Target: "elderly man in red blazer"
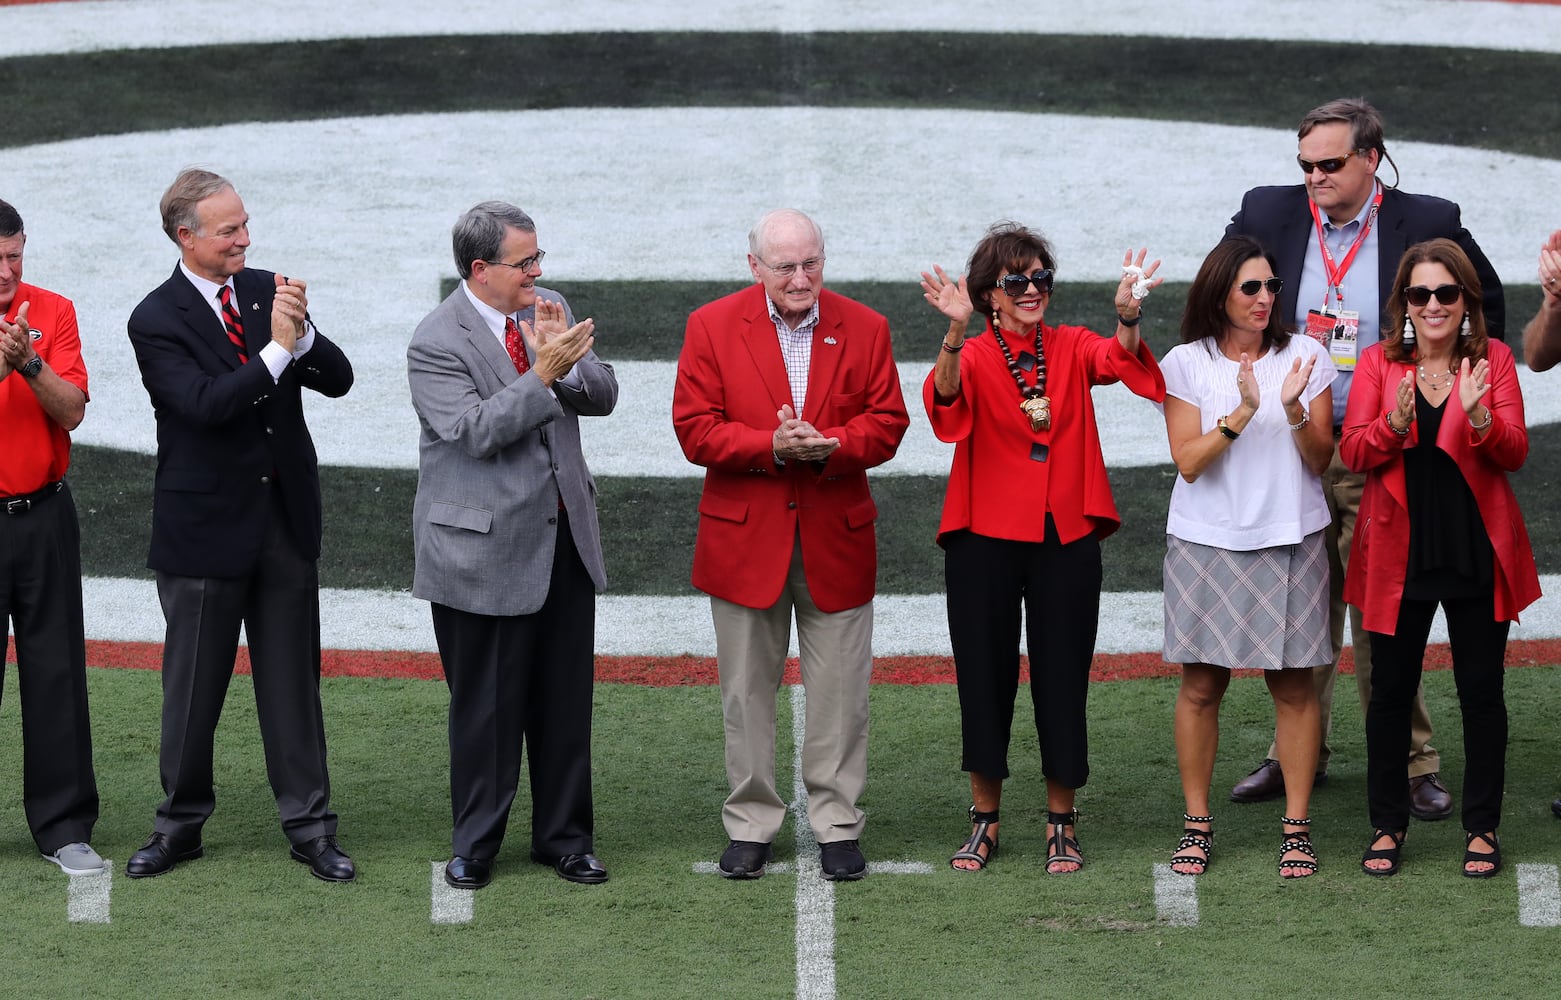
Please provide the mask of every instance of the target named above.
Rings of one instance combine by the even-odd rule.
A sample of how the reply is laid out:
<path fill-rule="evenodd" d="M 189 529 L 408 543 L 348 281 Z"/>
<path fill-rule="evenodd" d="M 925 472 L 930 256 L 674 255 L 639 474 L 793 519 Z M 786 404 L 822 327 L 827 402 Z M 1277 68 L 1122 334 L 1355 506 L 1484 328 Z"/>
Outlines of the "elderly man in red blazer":
<path fill-rule="evenodd" d="M 693 567 L 693 584 L 711 596 L 725 724 L 726 763 L 731 790 L 722 811 L 729 842 L 718 868 L 728 878 L 760 878 L 787 810 L 774 781 L 776 700 L 795 614 L 806 706 L 802 765 L 811 829 L 820 846 L 823 875 L 832 880 L 860 879 L 867 869 L 858 842 L 866 818 L 856 804 L 865 786 L 873 595 L 876 581 L 875 510 L 865 471 L 892 458 L 909 424 L 884 316 L 823 288 L 824 241 L 819 227 L 801 211 L 782 209 L 765 214 L 750 233 L 748 262 L 756 284 L 697 309 L 688 319 L 673 401 L 673 425 L 688 460 L 706 468 Z"/>

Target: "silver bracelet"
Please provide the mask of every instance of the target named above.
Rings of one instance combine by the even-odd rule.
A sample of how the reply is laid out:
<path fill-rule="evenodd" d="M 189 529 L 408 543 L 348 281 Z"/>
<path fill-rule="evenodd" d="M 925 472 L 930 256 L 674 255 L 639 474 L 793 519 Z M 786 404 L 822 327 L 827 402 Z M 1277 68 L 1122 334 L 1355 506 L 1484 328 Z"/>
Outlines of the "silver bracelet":
<path fill-rule="evenodd" d="M 1471 419 L 1471 429 L 1476 432 L 1483 431 L 1491 427 L 1494 417 L 1493 410 L 1487 405 L 1487 415 L 1485 421 L 1479 424 L 1474 424 Z"/>
<path fill-rule="evenodd" d="M 1309 424 L 1310 420 L 1309 410 L 1303 408 L 1303 417 L 1297 422 L 1288 424 L 1290 431 L 1300 431 Z"/>

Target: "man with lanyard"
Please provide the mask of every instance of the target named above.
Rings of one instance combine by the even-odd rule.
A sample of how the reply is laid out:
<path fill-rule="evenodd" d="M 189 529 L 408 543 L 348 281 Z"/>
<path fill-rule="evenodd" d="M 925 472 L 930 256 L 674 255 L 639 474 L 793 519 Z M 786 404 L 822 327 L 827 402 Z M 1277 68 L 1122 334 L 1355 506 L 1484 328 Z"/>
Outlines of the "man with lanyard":
<path fill-rule="evenodd" d="M 1276 259 L 1278 275 L 1284 282 L 1280 306 L 1283 316 L 1327 347 L 1338 372 L 1333 388 L 1335 455 L 1322 481 L 1333 520 L 1327 535 L 1332 580 L 1330 621 L 1335 651 L 1342 649 L 1345 611 L 1341 590 L 1365 477 L 1343 466 L 1336 446 L 1355 366 L 1362 351 L 1379 340 L 1393 277 L 1405 249 L 1422 241 L 1443 236 L 1455 240 L 1473 261 L 1483 284 L 1484 312 L 1491 337 L 1504 338 L 1504 297 L 1499 277 L 1461 222 L 1459 205 L 1444 199 L 1399 191 L 1385 185 L 1375 175 L 1386 154 L 1380 113 L 1363 99 L 1338 99 L 1308 112 L 1298 129 L 1298 158 L 1305 184 L 1254 188 L 1246 193 L 1225 234 L 1255 236 Z M 1407 759 L 1413 816 L 1436 821 L 1452 814 L 1452 797 L 1439 777 L 1439 754 L 1429 743 L 1432 731 L 1422 691 L 1415 700 Z M 1282 796 L 1285 786 L 1272 745 L 1262 763 L 1231 790 L 1232 802 L 1257 802 Z M 1323 737 L 1315 784 L 1324 784 L 1331 750 L 1328 743 L 1336 662 L 1316 669 Z M 1370 645 L 1357 608 L 1350 611 L 1357 688 L 1364 713 L 1370 697 Z"/>

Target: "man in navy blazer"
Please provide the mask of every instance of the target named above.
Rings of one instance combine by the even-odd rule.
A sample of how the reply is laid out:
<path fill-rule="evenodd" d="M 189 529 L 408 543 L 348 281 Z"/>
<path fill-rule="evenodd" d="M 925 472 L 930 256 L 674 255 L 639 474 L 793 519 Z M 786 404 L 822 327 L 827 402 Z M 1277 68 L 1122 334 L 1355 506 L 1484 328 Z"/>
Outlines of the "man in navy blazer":
<path fill-rule="evenodd" d="M 595 594 L 606 588 L 606 576 L 596 510 L 596 489 L 581 449 L 580 418 L 611 414 L 619 394 L 613 368 L 593 354 L 593 320 L 576 321 L 562 295 L 538 285 L 544 258 L 531 217 L 513 204 L 491 201 L 476 205 L 458 220 L 452 232 L 453 256 L 462 281 L 415 329 L 407 350 L 409 387 L 420 425 L 419 478 L 413 513 L 414 597 L 428 600 L 450 698 L 448 721 L 453 832 L 445 879 L 454 888 L 476 890 L 489 884 L 519 782 L 522 745 L 528 758 L 531 795 L 531 857 L 572 883 L 605 883 L 608 871 L 595 855 L 591 757 Z"/>
<path fill-rule="evenodd" d="M 201 830 L 214 809 L 213 737 L 235 661 L 240 624 L 246 628 L 267 770 L 292 856 L 324 881 L 351 881 L 356 868 L 336 842 L 337 815 L 332 811 L 319 683 L 320 641 L 317 562 L 321 549 L 322 515 L 316 455 L 300 404 L 303 387 L 337 398 L 353 385 L 352 366 L 339 348 L 311 325 L 303 281 L 245 267 L 249 218 L 231 182 L 207 170 L 182 171 L 160 201 L 163 227 L 182 253 L 172 276 L 136 306 L 127 328 L 155 414 L 158 446 L 149 565 L 154 572 L 166 622 L 160 772 L 165 798 L 157 808 L 153 834 L 126 864 L 128 877 L 156 876 L 203 854 Z"/>
<path fill-rule="evenodd" d="M 1356 359 L 1379 336 L 1396 269 L 1405 249 L 1436 236 L 1456 240 L 1474 264 L 1483 285 L 1484 311 L 1490 337 L 1504 337 L 1504 297 L 1501 282 L 1485 254 L 1462 224 L 1459 205 L 1441 198 L 1406 193 L 1380 183 L 1375 172 L 1386 155 L 1380 113 L 1363 99 L 1338 99 L 1310 111 L 1299 126 L 1297 159 L 1305 177 L 1305 184 L 1258 187 L 1247 192 L 1225 235 L 1255 236 L 1277 260 L 1281 315 L 1298 329 L 1325 339 L 1339 372 L 1333 384 L 1335 455 L 1322 481 L 1332 520 L 1326 536 L 1331 570 L 1331 623 L 1335 662 L 1314 671 L 1321 709 L 1322 744 L 1314 784 L 1326 780 L 1333 687 L 1345 616 L 1342 588 L 1365 476 L 1343 466 L 1337 444 Z M 1423 820 L 1441 820 L 1452 813 L 1453 801 L 1439 775 L 1439 753 L 1429 744 L 1432 729 L 1421 692 L 1415 702 L 1408 762 L 1413 814 Z M 1232 789 L 1232 802 L 1255 802 L 1283 795 L 1286 781 L 1279 769 L 1277 746 L 1271 746 L 1264 761 Z M 1358 609 L 1349 609 L 1357 686 L 1364 714 L 1370 695 L 1370 646 Z M 1357 323 L 1353 337 L 1338 339 L 1327 333 L 1347 322 Z"/>

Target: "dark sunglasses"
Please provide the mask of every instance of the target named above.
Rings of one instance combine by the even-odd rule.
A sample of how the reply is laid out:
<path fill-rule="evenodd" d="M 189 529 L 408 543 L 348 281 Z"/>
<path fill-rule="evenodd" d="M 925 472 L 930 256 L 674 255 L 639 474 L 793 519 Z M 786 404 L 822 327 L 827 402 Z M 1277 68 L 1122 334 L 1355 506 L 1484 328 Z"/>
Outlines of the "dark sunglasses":
<path fill-rule="evenodd" d="M 1267 289 L 1270 294 L 1278 295 L 1283 287 L 1283 280 L 1277 276 L 1262 280 L 1252 279 L 1242 282 L 1236 287 L 1243 295 L 1254 296 L 1263 288 Z"/>
<path fill-rule="evenodd" d="M 1027 288 L 1033 284 L 1038 293 L 1045 295 L 1052 291 L 1054 273 L 1052 269 L 1045 268 L 1034 271 L 1030 276 L 1019 274 L 1006 274 L 995 285 L 1011 297 L 1016 297 L 1024 293 Z"/>
<path fill-rule="evenodd" d="M 1353 150 L 1340 157 L 1330 158 L 1317 161 L 1310 161 L 1297 156 L 1297 162 L 1304 174 L 1310 175 L 1314 169 L 1321 170 L 1324 174 L 1331 175 L 1341 170 L 1350 158 L 1367 150 Z"/>
<path fill-rule="evenodd" d="M 1462 286 L 1457 284 L 1443 284 L 1433 288 L 1422 286 L 1409 286 L 1404 289 L 1405 296 L 1408 303 L 1417 308 L 1426 306 L 1433 295 L 1440 304 L 1446 306 L 1451 305 L 1459 300 L 1463 292 Z"/>

